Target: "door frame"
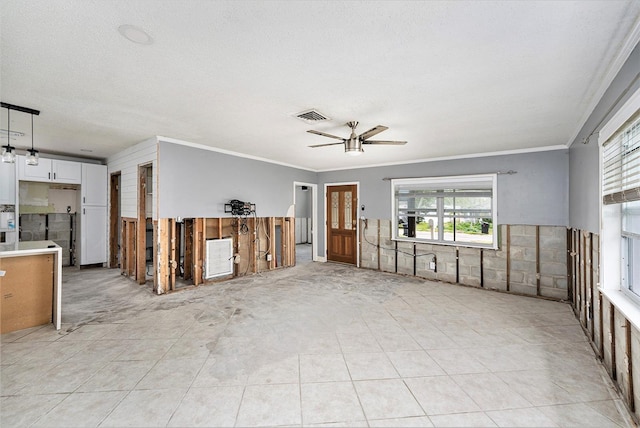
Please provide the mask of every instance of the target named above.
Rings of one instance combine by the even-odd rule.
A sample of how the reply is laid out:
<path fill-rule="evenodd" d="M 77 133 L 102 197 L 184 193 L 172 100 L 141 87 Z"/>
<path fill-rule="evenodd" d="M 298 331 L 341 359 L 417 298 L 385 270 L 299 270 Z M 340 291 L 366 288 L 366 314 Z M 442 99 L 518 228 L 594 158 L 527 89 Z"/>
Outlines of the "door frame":
<path fill-rule="evenodd" d="M 120 171 L 110 173 L 109 190 L 109 255 L 108 266 L 111 268 L 116 268 L 118 263 L 122 264 L 121 254 L 122 242 L 121 244 L 122 237 L 119 235 L 121 219 L 121 181 L 122 175 Z"/>
<path fill-rule="evenodd" d="M 321 260 L 318 256 L 318 251 L 317 226 L 318 222 L 317 195 L 317 191 L 318 185 L 313 183 L 308 183 L 304 182 L 294 181 L 293 184 L 293 201 L 294 207 L 296 202 L 295 198 L 296 192 L 296 188 L 302 186 L 307 186 L 311 189 L 312 211 L 312 261 L 316 262 Z M 294 212 L 294 218 L 295 216 L 295 210 Z"/>
<path fill-rule="evenodd" d="M 356 267 L 360 267 L 360 217 L 359 215 L 361 203 L 360 198 L 360 185 L 359 181 L 353 181 L 351 182 L 338 182 L 324 183 L 324 218 L 325 222 L 324 233 L 324 246 L 325 252 L 324 261 L 327 262 L 328 252 L 328 205 L 327 203 L 328 187 L 334 186 L 351 185 L 355 185 L 357 194 L 356 219 Z"/>

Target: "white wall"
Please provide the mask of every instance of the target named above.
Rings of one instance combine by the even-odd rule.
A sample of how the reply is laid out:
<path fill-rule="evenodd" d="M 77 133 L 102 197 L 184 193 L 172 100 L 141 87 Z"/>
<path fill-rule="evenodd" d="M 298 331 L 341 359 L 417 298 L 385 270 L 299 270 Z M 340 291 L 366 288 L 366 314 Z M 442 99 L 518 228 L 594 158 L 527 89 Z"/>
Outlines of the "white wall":
<path fill-rule="evenodd" d="M 157 152 L 158 142 L 156 137 L 155 137 L 137 144 L 118 153 L 108 158 L 107 161 L 108 172 L 109 176 L 113 173 L 121 171 L 121 185 L 120 189 L 121 199 L 121 216 L 136 218 L 137 214 L 138 166 L 151 163 L 153 164 L 153 183 L 154 195 L 152 207 L 153 219 L 157 219 L 157 195 L 156 191 L 157 187 Z"/>

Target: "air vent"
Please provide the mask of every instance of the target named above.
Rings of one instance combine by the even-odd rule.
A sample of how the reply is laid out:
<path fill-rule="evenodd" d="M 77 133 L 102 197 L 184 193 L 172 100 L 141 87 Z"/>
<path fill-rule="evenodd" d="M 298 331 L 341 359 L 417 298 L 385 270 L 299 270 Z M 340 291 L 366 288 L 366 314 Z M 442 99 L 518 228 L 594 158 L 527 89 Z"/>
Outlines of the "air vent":
<path fill-rule="evenodd" d="M 326 116 L 314 109 L 311 109 L 295 114 L 295 118 L 296 117 L 308 123 L 315 123 L 330 120 L 330 118 Z"/>
<path fill-rule="evenodd" d="M 215 239 L 206 241 L 206 254 L 205 275 L 205 279 L 207 279 L 219 276 L 233 274 L 233 243 L 232 239 Z"/>

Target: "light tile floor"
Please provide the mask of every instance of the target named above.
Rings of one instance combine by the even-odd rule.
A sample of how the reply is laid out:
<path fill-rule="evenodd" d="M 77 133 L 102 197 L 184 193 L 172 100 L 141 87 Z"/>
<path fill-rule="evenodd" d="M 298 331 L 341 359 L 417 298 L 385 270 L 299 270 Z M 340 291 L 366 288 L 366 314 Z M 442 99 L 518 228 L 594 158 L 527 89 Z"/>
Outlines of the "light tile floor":
<path fill-rule="evenodd" d="M 567 304 L 510 295 L 331 264 L 306 263 L 290 268 L 159 296 L 119 275 L 117 269 L 64 270 L 62 331 L 46 326 L 2 335 L 0 423 L 3 427 L 26 426 L 372 426 L 634 426 L 629 416 Z"/>

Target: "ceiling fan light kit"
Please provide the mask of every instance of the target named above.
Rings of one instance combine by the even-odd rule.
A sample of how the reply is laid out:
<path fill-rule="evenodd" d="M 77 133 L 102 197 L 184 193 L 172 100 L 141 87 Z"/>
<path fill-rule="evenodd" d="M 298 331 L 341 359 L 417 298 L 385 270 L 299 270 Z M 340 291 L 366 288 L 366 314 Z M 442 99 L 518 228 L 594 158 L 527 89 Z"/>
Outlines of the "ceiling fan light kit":
<path fill-rule="evenodd" d="M 318 135 L 339 140 L 342 140 L 339 142 L 314 145 L 308 146 L 314 148 L 342 144 L 344 144 L 345 151 L 348 155 L 355 156 L 362 154 L 364 151 L 362 147 L 363 144 L 390 145 L 403 145 L 407 143 L 406 141 L 380 141 L 367 140 L 375 135 L 388 129 L 386 126 L 379 125 L 359 135 L 356 135 L 355 130 L 358 124 L 358 121 L 351 121 L 344 124 L 351 129 L 351 134 L 349 138 L 344 138 L 329 134 L 314 130 L 308 130 L 307 132 Z"/>

